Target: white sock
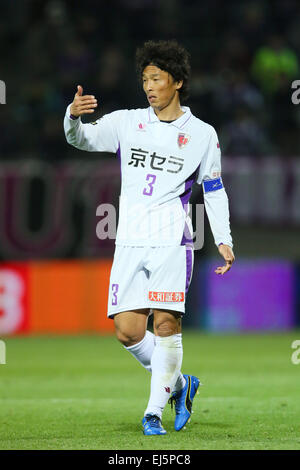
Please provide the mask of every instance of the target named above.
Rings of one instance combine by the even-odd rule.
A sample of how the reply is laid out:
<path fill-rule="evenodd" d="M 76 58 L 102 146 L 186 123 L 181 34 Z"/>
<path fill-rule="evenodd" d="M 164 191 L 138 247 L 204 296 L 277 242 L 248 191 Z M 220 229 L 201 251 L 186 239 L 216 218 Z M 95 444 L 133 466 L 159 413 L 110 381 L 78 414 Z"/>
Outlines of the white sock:
<path fill-rule="evenodd" d="M 166 337 L 155 336 L 155 346 L 151 360 L 152 373 L 151 382 L 151 390 L 149 402 L 144 414 L 152 413 L 161 418 L 163 410 L 173 390 L 179 376 L 182 362 L 183 351 L 182 348 L 182 333 Z"/>
<path fill-rule="evenodd" d="M 186 380 L 181 372 L 180 373 L 175 384 L 173 391 L 174 392 L 180 391 L 185 386 L 186 382 Z"/>
<path fill-rule="evenodd" d="M 126 347 L 124 346 L 140 363 L 146 369 L 151 372 L 151 358 L 154 350 L 155 344 L 155 335 L 147 330 L 145 335 L 143 339 L 138 343 L 132 346 Z"/>
<path fill-rule="evenodd" d="M 142 366 L 150 372 L 152 372 L 151 364 L 151 360 L 155 345 L 155 336 L 151 331 L 147 330 L 144 338 L 138 343 L 132 346 L 127 347 L 125 346 L 123 347 L 127 350 L 138 360 Z M 175 385 L 173 391 L 178 391 L 182 389 L 185 385 L 185 380 L 182 373 L 180 373 L 177 380 Z"/>

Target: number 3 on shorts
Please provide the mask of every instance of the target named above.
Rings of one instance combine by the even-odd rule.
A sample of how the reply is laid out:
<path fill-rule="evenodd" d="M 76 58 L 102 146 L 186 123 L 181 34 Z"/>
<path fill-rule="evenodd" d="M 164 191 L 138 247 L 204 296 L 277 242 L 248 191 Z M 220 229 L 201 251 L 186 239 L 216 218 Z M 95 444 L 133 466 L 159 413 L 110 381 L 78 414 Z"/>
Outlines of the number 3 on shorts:
<path fill-rule="evenodd" d="M 147 195 L 151 196 L 153 192 L 153 186 L 156 180 L 156 175 L 148 174 L 146 178 L 147 181 L 151 180 L 148 183 L 148 188 L 144 188 L 143 195 Z"/>
<path fill-rule="evenodd" d="M 112 305 L 117 305 L 117 300 L 118 302 L 117 295 L 119 288 L 119 284 L 112 284 L 112 296 L 113 294 L 112 301 Z"/>

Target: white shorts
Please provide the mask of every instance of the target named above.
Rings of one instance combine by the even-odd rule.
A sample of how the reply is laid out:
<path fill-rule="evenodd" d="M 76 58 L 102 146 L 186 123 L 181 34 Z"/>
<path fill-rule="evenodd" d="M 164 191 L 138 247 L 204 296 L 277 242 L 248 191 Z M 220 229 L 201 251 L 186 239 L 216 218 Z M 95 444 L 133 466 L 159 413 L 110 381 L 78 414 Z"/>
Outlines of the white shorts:
<path fill-rule="evenodd" d="M 115 250 L 113 264 L 111 269 L 107 315 L 112 318 L 116 313 L 143 308 L 157 308 L 176 311 L 184 313 L 186 296 L 191 281 L 194 261 L 193 247 L 187 245 L 163 247 L 134 247 L 117 245 Z"/>

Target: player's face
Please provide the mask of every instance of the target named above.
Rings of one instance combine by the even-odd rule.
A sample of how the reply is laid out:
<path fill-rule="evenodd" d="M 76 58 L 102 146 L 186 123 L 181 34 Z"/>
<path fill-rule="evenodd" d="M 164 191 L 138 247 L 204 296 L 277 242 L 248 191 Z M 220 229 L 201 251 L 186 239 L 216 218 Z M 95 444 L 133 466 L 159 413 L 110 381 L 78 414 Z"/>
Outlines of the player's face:
<path fill-rule="evenodd" d="M 143 88 L 147 96 L 149 103 L 152 107 L 160 110 L 163 109 L 171 103 L 178 93 L 177 91 L 182 85 L 182 81 L 178 82 L 175 82 L 172 76 L 167 72 L 162 70 L 156 66 L 152 65 L 149 65 L 144 69 L 142 78 L 143 82 Z"/>

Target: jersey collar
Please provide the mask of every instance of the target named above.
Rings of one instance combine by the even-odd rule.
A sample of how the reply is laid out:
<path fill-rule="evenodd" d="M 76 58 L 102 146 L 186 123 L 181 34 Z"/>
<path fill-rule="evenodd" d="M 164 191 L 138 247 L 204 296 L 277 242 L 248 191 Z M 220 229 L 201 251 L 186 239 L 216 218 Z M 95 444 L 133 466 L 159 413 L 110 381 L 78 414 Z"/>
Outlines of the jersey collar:
<path fill-rule="evenodd" d="M 176 120 L 169 124 L 174 126 L 180 129 L 182 129 L 185 125 L 190 119 L 192 115 L 192 114 L 189 107 L 185 106 L 181 106 L 182 111 L 185 113 Z M 148 107 L 148 123 L 160 122 L 160 121 L 156 115 L 152 107 L 150 107 L 152 106 Z"/>

